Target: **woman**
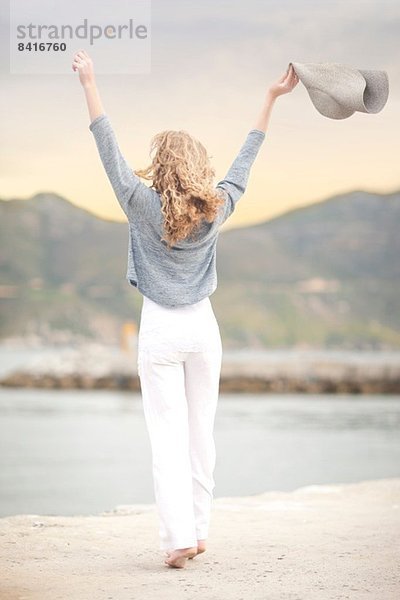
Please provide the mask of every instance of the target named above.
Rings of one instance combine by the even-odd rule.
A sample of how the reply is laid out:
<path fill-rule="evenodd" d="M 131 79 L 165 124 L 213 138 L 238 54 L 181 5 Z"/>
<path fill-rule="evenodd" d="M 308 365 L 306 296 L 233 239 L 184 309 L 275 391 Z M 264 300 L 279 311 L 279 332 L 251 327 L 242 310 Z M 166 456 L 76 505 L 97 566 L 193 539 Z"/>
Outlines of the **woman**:
<path fill-rule="evenodd" d="M 147 169 L 132 171 L 120 151 L 110 122 L 103 108 L 96 85 L 92 59 L 81 49 L 73 58 L 72 69 L 77 72 L 85 93 L 90 119 L 89 127 L 94 136 L 103 165 L 118 200 L 128 219 L 129 238 L 127 280 L 143 294 L 138 341 L 138 366 L 145 418 L 151 444 L 154 489 L 159 518 L 160 548 L 166 551 L 165 565 L 182 568 L 188 559 L 205 551 L 215 482 L 213 476 L 216 458 L 213 430 L 218 397 L 222 350 L 220 332 L 209 297 L 217 287 L 216 264 L 216 245 L 220 226 L 233 212 L 237 202 L 245 191 L 251 166 L 264 139 L 272 107 L 277 96 L 293 91 L 299 80 L 292 66 L 268 90 L 260 113 L 225 178 L 213 187 L 214 170 L 211 166 L 204 145 L 185 131 L 164 130 L 153 137 L 151 147 L 154 152 L 151 165 Z M 140 177 L 153 181 L 150 187 L 141 182 Z"/>

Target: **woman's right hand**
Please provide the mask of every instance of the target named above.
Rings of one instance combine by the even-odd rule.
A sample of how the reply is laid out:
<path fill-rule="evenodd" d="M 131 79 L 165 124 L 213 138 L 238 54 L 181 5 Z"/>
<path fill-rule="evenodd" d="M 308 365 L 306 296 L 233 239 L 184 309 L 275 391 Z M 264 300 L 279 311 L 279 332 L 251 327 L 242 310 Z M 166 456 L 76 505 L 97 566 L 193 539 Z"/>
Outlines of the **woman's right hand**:
<path fill-rule="evenodd" d="M 280 77 L 278 81 L 270 86 L 268 93 L 270 95 L 274 98 L 292 91 L 299 81 L 299 79 L 294 69 L 292 63 L 290 65 L 284 74 Z"/>

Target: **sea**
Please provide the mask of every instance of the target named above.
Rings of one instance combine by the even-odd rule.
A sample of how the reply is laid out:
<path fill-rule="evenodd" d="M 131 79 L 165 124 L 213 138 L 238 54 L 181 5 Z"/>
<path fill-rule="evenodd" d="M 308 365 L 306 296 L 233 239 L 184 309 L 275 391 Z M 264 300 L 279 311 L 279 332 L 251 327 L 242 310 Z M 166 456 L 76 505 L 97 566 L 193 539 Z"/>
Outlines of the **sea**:
<path fill-rule="evenodd" d="M 0 516 L 23 514 L 48 515 L 89 515 L 112 510 L 119 506 L 154 503 L 151 451 L 140 392 L 99 390 L 54 390 L 0 387 Z M 214 497 L 248 496 L 269 491 L 291 491 L 307 485 L 329 485 L 400 476 L 400 395 L 304 394 L 237 394 L 221 393 L 215 418 L 214 437 L 217 455 L 214 477 L 215 481 Z M 1 372 L 6 372 L 14 362 L 9 351 L 0 354 Z M 14 354 L 24 360 L 20 351 Z"/>

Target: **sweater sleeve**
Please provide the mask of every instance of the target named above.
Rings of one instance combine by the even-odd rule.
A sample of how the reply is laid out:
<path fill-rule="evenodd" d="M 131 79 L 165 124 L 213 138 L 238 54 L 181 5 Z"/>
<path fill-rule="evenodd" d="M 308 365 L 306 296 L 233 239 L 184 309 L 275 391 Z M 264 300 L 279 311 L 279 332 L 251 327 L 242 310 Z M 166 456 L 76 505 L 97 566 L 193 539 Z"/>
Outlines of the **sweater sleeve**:
<path fill-rule="evenodd" d="M 134 216 L 139 206 L 143 201 L 143 197 L 147 197 L 150 192 L 149 188 L 145 185 L 129 166 L 121 152 L 117 142 L 116 137 L 109 119 L 106 114 L 101 114 L 90 123 L 89 128 L 94 136 L 95 140 L 101 160 L 116 197 L 128 219 Z"/>
<path fill-rule="evenodd" d="M 258 129 L 252 129 L 249 132 L 238 154 L 229 169 L 224 179 L 218 182 L 216 187 L 225 191 L 226 201 L 223 211 L 221 224 L 232 214 L 235 209 L 237 203 L 245 191 L 249 176 L 251 167 L 256 157 L 260 147 L 265 138 L 265 132 Z"/>

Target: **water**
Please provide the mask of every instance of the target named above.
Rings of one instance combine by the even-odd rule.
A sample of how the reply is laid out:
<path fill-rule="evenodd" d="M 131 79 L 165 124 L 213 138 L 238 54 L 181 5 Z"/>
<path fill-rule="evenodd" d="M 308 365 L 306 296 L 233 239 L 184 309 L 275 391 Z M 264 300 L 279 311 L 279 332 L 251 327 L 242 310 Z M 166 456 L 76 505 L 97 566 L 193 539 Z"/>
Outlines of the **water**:
<path fill-rule="evenodd" d="M 0 515 L 29 514 L 57 515 L 92 514 L 111 509 L 118 505 L 154 502 L 150 446 L 143 414 L 140 394 L 129 392 L 97 391 L 4 389 L 0 390 Z M 229 395 L 221 393 L 215 424 L 217 455 L 215 497 L 257 494 L 271 490 L 289 491 L 303 485 L 341 483 L 400 476 L 400 396 Z"/>

